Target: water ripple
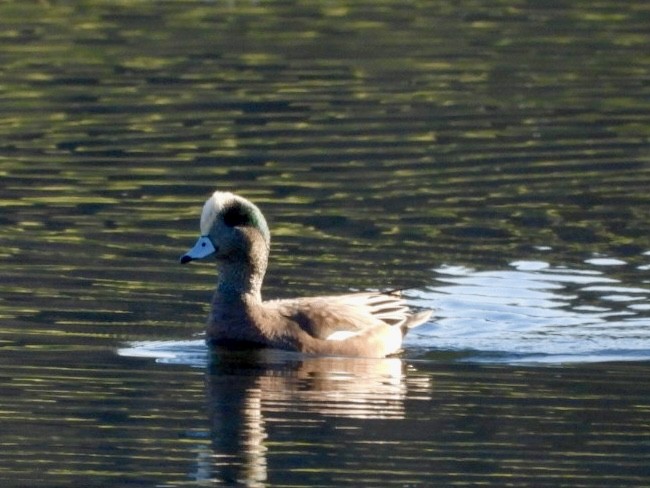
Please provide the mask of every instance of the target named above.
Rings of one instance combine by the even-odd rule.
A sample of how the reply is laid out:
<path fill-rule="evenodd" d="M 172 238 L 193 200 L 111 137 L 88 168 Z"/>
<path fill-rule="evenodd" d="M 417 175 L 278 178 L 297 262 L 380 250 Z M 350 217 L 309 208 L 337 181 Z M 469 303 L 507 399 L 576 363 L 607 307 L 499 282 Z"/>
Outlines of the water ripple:
<path fill-rule="evenodd" d="M 409 337 L 406 345 L 420 350 L 424 357 L 435 357 L 435 351 L 462 351 L 461 359 L 467 361 L 524 362 L 549 362 L 554 363 L 629 360 L 646 360 L 650 358 L 650 319 L 647 315 L 648 309 L 642 301 L 647 301 L 650 289 L 633 286 L 624 286 L 616 279 L 594 270 L 574 270 L 553 266 L 549 263 L 520 261 L 511 263 L 512 270 L 483 271 L 457 266 L 447 266 L 436 269 L 437 281 L 441 284 L 416 294 L 419 305 L 436 307 L 437 321 Z"/>

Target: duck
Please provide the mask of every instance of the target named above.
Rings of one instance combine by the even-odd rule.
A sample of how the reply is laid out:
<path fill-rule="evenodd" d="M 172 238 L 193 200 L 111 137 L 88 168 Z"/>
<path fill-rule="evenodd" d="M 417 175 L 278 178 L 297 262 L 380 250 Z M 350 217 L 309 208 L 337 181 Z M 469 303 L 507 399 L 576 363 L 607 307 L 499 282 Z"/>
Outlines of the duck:
<path fill-rule="evenodd" d="M 432 310 L 412 311 L 406 303 L 399 290 L 356 292 L 338 295 L 262 300 L 262 287 L 270 252 L 271 236 L 267 222 L 260 209 L 246 198 L 227 191 L 215 191 L 204 204 L 200 218 L 200 235 L 194 246 L 179 258 L 181 265 L 199 260 L 211 260 L 216 263 L 218 275 L 217 285 L 211 302 L 206 333 L 207 344 L 228 349 L 267 348 L 286 350 L 310 355 L 379 358 L 395 355 L 401 351 L 403 338 L 408 331 L 426 322 L 432 314 Z"/>

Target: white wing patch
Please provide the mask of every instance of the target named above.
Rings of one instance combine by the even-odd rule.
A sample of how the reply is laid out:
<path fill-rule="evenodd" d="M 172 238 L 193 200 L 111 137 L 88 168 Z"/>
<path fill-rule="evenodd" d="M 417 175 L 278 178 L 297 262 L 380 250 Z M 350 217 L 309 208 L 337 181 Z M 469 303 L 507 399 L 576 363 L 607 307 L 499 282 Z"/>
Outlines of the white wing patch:
<path fill-rule="evenodd" d="M 342 341 L 359 335 L 361 333 L 357 331 L 336 331 L 328 336 L 325 340 L 332 341 Z"/>

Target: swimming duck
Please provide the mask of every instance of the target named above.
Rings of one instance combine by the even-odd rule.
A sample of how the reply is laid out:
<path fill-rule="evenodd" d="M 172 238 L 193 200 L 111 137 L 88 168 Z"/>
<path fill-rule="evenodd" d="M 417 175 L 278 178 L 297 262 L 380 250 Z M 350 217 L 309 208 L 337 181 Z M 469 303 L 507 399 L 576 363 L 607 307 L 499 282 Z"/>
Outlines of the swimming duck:
<path fill-rule="evenodd" d="M 369 357 L 383 357 L 397 353 L 401 347 L 403 337 L 408 330 L 425 322 L 431 315 L 431 310 L 412 313 L 397 291 L 353 293 L 335 296 L 324 296 L 262 301 L 261 291 L 270 249 L 270 231 L 261 210 L 247 199 L 229 192 L 216 191 L 204 204 L 200 220 L 200 236 L 194 247 L 180 258 L 181 265 L 196 260 L 211 258 L 216 261 L 219 276 L 216 290 L 213 297 L 207 327 L 207 338 L 209 343 L 226 347 L 268 347 L 318 355 Z"/>

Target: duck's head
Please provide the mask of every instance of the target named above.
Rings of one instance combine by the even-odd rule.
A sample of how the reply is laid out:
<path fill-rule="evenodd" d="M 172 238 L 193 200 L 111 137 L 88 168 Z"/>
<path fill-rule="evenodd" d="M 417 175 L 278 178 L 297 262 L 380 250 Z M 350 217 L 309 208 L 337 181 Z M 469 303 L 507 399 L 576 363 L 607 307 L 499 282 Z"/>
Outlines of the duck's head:
<path fill-rule="evenodd" d="M 270 246 L 270 233 L 265 219 L 259 208 L 249 201 L 237 195 L 227 192 L 216 191 L 205 203 L 201 214 L 200 225 L 201 235 L 193 248 L 180 258 L 181 265 L 195 260 L 213 257 L 219 261 L 248 263 L 261 259 L 265 264 Z"/>

